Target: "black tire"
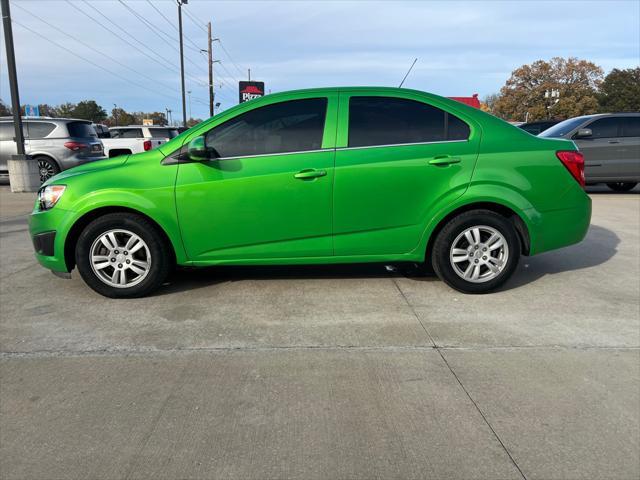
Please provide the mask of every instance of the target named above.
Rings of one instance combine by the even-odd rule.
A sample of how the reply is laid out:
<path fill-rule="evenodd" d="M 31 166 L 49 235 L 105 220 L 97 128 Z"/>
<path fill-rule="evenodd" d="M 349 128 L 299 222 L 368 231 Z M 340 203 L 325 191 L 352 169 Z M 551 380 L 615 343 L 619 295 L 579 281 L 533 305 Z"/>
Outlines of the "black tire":
<path fill-rule="evenodd" d="M 94 220 L 84 228 L 78 239 L 75 255 L 78 270 L 85 283 L 99 294 L 112 298 L 131 298 L 145 296 L 160 287 L 165 280 L 172 267 L 172 257 L 170 247 L 162 234 L 155 225 L 143 216 L 125 212 L 107 214 Z M 138 283 L 129 287 L 117 287 L 109 285 L 98 276 L 91 263 L 91 249 L 97 239 L 111 230 L 122 230 L 130 232 L 141 238 L 148 248 L 149 260 L 149 267 L 145 277 Z M 109 266 L 107 272 L 115 270 L 115 266 Z"/>
<path fill-rule="evenodd" d="M 40 182 L 43 183 L 47 180 L 60 172 L 61 170 L 56 161 L 46 156 L 36 156 L 35 159 L 38 163 L 38 167 L 40 176 Z"/>
<path fill-rule="evenodd" d="M 627 192 L 633 189 L 637 184 L 637 182 L 614 182 L 612 183 L 607 183 L 607 186 L 612 190 L 618 192 Z"/>
<path fill-rule="evenodd" d="M 521 252 L 521 244 L 516 230 L 512 222 L 501 215 L 489 210 L 472 210 L 461 214 L 450 220 L 438 234 L 434 243 L 432 257 L 432 262 L 436 275 L 451 287 L 463 293 L 478 294 L 487 293 L 501 286 L 511 277 L 517 266 Z M 467 280 L 455 272 L 450 255 L 454 242 L 468 229 L 477 226 L 488 227 L 498 232 L 506 242 L 508 249 L 504 249 L 507 253 L 502 269 L 496 276 L 480 283 Z M 478 253 L 470 243 L 468 249 L 475 255 L 481 255 L 477 260 L 469 260 L 460 264 L 463 267 L 486 258 L 483 253 Z M 485 273 L 489 272 L 489 267 L 484 266 Z M 472 271 L 475 266 L 471 265 Z"/>

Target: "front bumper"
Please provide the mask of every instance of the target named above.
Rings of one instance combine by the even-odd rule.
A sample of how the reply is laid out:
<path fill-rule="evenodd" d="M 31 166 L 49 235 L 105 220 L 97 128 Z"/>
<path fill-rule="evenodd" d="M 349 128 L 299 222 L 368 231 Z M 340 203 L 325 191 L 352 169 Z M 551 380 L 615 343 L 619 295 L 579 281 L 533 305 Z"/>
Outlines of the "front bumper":
<path fill-rule="evenodd" d="M 29 221 L 29 230 L 34 245 L 35 253 L 35 257 L 42 266 L 56 272 L 61 272 L 68 273 L 69 269 L 66 264 L 65 257 L 65 242 L 67 235 L 73 224 L 75 219 L 74 213 L 55 207 L 46 211 L 39 211 L 36 207 L 30 216 Z"/>

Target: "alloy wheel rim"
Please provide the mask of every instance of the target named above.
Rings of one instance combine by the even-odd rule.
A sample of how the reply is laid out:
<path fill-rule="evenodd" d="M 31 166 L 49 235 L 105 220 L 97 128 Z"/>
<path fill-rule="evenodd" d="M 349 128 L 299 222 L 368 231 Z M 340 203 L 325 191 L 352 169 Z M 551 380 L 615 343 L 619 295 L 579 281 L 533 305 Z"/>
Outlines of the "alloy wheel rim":
<path fill-rule="evenodd" d="M 130 288 L 140 283 L 147 277 L 151 267 L 151 256 L 149 248 L 142 238 L 133 232 L 122 229 L 114 229 L 101 234 L 93 243 L 90 250 L 90 262 L 93 272 L 103 283 L 116 288 Z"/>
<path fill-rule="evenodd" d="M 478 225 L 466 229 L 455 238 L 450 249 L 450 263 L 454 271 L 460 278 L 473 283 L 483 283 L 494 279 L 502 273 L 509 259 L 509 249 L 504 235 L 494 228 L 486 225 Z"/>
<path fill-rule="evenodd" d="M 55 173 L 53 166 L 49 162 L 42 160 L 38 160 L 38 166 L 41 183 L 52 177 Z"/>

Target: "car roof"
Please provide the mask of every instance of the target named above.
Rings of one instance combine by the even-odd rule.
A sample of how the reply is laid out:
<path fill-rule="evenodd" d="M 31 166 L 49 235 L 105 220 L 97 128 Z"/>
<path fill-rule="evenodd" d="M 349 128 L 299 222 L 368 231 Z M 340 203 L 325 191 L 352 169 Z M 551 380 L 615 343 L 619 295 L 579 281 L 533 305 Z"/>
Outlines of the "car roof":
<path fill-rule="evenodd" d="M 49 122 L 53 121 L 64 122 L 80 122 L 92 124 L 91 120 L 68 118 L 46 117 L 32 117 L 24 116 L 20 118 L 24 121 L 34 121 Z M 5 117 L 0 117 L 0 121 L 13 121 L 13 116 L 3 116 Z"/>
<path fill-rule="evenodd" d="M 610 117 L 614 116 L 619 117 L 633 117 L 640 116 L 640 112 L 620 112 L 618 113 L 603 113 L 587 115 L 579 116 L 567 119 L 569 120 L 576 119 L 581 119 L 585 120 L 589 119 L 598 118 Z"/>
<path fill-rule="evenodd" d="M 118 129 L 135 128 L 176 128 L 178 127 L 167 126 L 169 125 L 164 126 L 160 125 L 127 125 L 125 126 L 114 126 L 109 128 L 113 129 L 118 128 Z"/>

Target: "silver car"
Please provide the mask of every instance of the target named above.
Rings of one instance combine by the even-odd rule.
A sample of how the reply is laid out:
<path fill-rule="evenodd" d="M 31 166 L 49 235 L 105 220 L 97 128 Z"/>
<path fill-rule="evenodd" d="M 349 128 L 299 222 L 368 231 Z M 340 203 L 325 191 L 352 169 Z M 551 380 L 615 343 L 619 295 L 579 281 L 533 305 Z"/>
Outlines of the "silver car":
<path fill-rule="evenodd" d="M 537 136 L 552 138 L 561 138 L 573 140 L 585 157 L 585 178 L 587 184 L 605 183 L 614 191 L 628 191 L 634 188 L 640 180 L 640 113 L 620 113 L 618 114 L 598 114 L 572 118 L 559 123 L 542 132 Z"/>
<path fill-rule="evenodd" d="M 29 118 L 23 119 L 23 124 L 26 154 L 30 155 L 38 161 L 41 181 L 44 181 L 61 171 L 94 160 L 104 158 L 103 146 L 91 122 L 84 120 L 48 118 Z M 17 153 L 13 120 L 11 117 L 1 117 L 0 122 L 0 176 L 8 176 L 7 160 Z"/>

